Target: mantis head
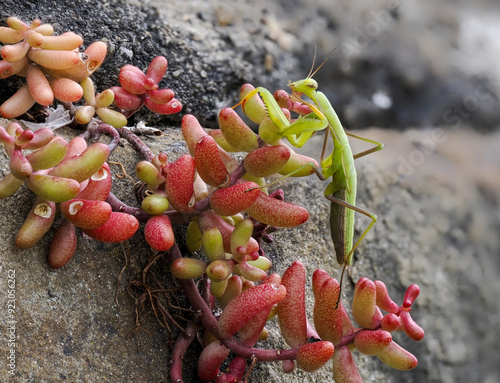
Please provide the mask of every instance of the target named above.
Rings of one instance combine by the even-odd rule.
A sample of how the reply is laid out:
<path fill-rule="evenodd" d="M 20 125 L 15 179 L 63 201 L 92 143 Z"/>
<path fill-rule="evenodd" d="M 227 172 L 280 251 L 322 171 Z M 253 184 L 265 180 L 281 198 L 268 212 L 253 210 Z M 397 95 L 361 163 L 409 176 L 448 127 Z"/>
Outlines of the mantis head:
<path fill-rule="evenodd" d="M 309 77 L 308 78 L 301 80 L 296 81 L 292 83 L 290 81 L 289 85 L 293 93 L 302 93 L 308 95 L 313 91 L 314 91 L 318 88 L 318 84 L 313 78 Z"/>

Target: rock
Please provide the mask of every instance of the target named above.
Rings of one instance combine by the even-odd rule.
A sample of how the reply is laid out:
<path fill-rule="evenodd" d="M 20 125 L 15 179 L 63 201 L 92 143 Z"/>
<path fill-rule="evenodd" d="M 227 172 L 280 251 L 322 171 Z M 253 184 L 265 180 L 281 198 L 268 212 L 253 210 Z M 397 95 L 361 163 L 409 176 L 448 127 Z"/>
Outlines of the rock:
<path fill-rule="evenodd" d="M 201 23 L 196 21 L 210 15 L 201 11 L 181 13 L 182 6 L 169 6 L 173 10 L 177 10 L 172 19 L 162 19 L 156 9 L 136 2 L 121 0 L 105 0 L 97 3 L 62 1 L 54 2 L 47 0 L 30 3 L 1 0 L 0 19 L 3 26 L 7 17 L 15 14 L 28 24 L 36 16 L 46 23 L 52 23 L 57 34 L 70 30 L 83 36 L 85 47 L 94 41 L 103 40 L 108 44 L 108 54 L 101 68 L 92 75 L 98 92 L 118 84 L 119 68 L 127 64 L 135 65 L 145 70 L 153 58 L 159 55 L 165 56 L 169 64 L 168 71 L 160 86 L 172 88 L 184 106 L 184 112 L 194 114 L 207 126 L 215 127 L 217 110 L 222 107 L 235 105 L 239 100 L 239 88 L 246 82 L 260 81 L 276 88 L 284 85 L 289 78 L 287 72 L 298 62 L 290 53 L 280 49 L 276 43 L 266 39 L 266 29 L 260 30 L 258 20 L 254 20 L 244 29 L 236 25 L 226 27 L 211 18 Z M 140 112 L 134 116 L 136 122 L 143 120 L 150 124 L 180 123 L 179 116 L 156 116 L 148 111 Z M 8 83 L 14 89 L 0 91 L 1 103 L 17 90 L 18 79 L 11 79 Z M 266 58 L 271 53 L 280 66 L 271 71 L 264 66 Z"/>

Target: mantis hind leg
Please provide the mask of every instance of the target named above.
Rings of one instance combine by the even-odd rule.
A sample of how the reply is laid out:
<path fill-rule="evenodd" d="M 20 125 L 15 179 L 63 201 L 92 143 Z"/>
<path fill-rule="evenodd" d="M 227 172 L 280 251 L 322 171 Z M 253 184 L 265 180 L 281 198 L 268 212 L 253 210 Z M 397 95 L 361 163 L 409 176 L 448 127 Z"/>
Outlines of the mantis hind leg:
<path fill-rule="evenodd" d="M 358 139 L 362 141 L 370 143 L 374 145 L 374 147 L 353 155 L 353 158 L 356 159 L 363 157 L 367 155 L 381 150 L 384 148 L 384 144 L 380 142 L 363 137 L 354 134 L 349 132 L 346 132 L 347 135 L 354 138 Z"/>

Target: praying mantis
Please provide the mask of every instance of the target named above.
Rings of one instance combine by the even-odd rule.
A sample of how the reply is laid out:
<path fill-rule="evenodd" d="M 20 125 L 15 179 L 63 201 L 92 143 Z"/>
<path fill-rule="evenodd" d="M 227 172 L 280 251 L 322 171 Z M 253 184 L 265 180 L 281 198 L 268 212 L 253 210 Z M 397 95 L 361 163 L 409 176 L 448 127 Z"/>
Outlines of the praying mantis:
<path fill-rule="evenodd" d="M 352 263 L 353 253 L 378 219 L 375 214 L 356 206 L 357 182 L 357 174 L 353 160 L 383 149 L 382 143 L 355 135 L 345 131 L 333 107 L 325 95 L 318 90 L 318 83 L 312 78 L 328 58 L 313 72 L 309 74 L 305 79 L 289 83 L 292 92 L 290 99 L 309 107 L 312 113 L 290 123 L 272 95 L 267 89 L 259 87 L 245 96 L 241 103 L 244 110 L 245 102 L 258 93 L 264 102 L 269 116 L 278 129 L 278 134 L 282 137 L 286 137 L 293 146 L 300 147 L 317 131 L 327 128 L 321 158 L 321 171 L 312 164 L 307 165 L 312 167 L 320 179 L 325 180 L 331 176 L 331 180 L 325 191 L 325 196 L 330 202 L 330 213 L 331 235 L 333 241 L 338 263 L 343 267 L 341 279 L 341 284 L 345 272 Z M 355 211 L 363 214 L 372 220 L 354 244 L 354 223 Z M 353 155 L 349 142 L 348 136 L 373 144 L 372 148 Z M 332 135 L 333 145 L 333 152 L 324 160 L 327 146 L 328 133 Z M 302 100 L 302 95 L 307 96 L 311 101 Z"/>

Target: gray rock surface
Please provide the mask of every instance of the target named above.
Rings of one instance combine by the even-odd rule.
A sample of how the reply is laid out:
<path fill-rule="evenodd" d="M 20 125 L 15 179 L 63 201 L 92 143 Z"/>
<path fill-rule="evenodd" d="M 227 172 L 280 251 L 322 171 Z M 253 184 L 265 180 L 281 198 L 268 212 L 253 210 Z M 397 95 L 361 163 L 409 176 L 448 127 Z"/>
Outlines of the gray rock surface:
<path fill-rule="evenodd" d="M 393 130 L 370 129 L 359 134 L 385 142 L 385 150 L 357 161 L 359 184 L 359 205 L 378 214 L 379 220 L 354 257 L 353 281 L 362 276 L 385 281 L 394 300 L 400 301 L 407 285 L 418 282 L 422 291 L 414 306 L 413 317 L 426 329 L 426 337 L 420 343 L 397 339 L 419 358 L 419 366 L 412 372 L 399 372 L 386 367 L 375 358 L 356 355 L 364 382 L 500 382 L 496 342 L 500 335 L 498 299 L 500 288 L 498 283 L 500 244 L 497 234 L 500 229 L 499 200 L 500 137 L 496 132 L 484 136 L 459 126 L 485 129 L 495 125 L 489 105 L 497 102 L 493 95 L 481 99 L 483 88 L 466 82 L 477 73 L 488 75 L 486 66 L 468 61 L 457 73 L 450 70 L 454 51 L 429 65 L 432 54 L 462 35 L 459 45 L 473 51 L 472 36 L 456 34 L 466 24 L 456 23 L 458 15 L 472 19 L 486 10 L 461 8 L 447 18 L 429 8 L 409 3 L 412 13 L 403 8 L 387 39 L 375 39 L 353 59 L 352 67 L 346 68 L 340 57 L 329 62 L 337 88 L 318 77 L 322 87 L 336 91 L 329 95 L 352 127 L 363 110 L 371 117 L 380 115 L 370 98 L 376 90 L 385 91 L 382 72 L 400 68 L 392 83 L 411 87 L 413 97 L 437 109 L 438 125 L 451 124 L 445 131 L 435 127 L 401 133 Z M 170 66 L 164 85 L 173 88 L 186 106 L 185 112 L 195 113 L 209 126 L 213 126 L 217 108 L 234 104 L 239 86 L 247 80 L 274 89 L 307 72 L 313 54 L 304 54 L 304 45 L 317 41 L 323 58 L 331 48 L 344 42 L 356 25 L 366 26 L 370 20 L 370 11 L 355 13 L 348 7 L 331 8 L 330 2 L 285 7 L 279 2 L 266 4 L 235 1 L 232 7 L 221 1 L 150 2 L 161 9 L 157 12 L 133 2 L 107 1 L 94 4 L 59 1 L 16 2 L 1 0 L 0 17 L 15 14 L 26 20 L 36 17 L 82 33 L 89 42 L 105 37 L 112 48 L 107 62 L 95 76 L 104 87 L 116 84 L 117 68 L 129 62 L 144 68 L 154 54 L 165 54 Z M 24 187 L 12 197 L 0 201 L 1 222 L 0 285 L 0 323 L 2 334 L 0 377 L 8 376 L 7 310 L 9 270 L 15 270 L 16 294 L 16 374 L 12 382 L 168 382 L 169 356 L 172 343 L 167 330 L 160 327 L 147 305 L 142 312 L 143 328 L 136 330 L 135 304 L 125 288 L 151 256 L 139 232 L 124 248 L 80 238 L 76 257 L 64 268 L 52 271 L 45 260 L 53 229 L 32 249 L 20 251 L 12 242 L 35 197 Z M 311 219 L 300 228 L 279 231 L 266 251 L 274 263 L 276 272 L 282 273 L 294 259 L 302 259 L 310 272 L 320 267 L 338 276 L 328 232 L 328 203 L 322 196 L 325 185 L 312 178 L 282 182 L 288 198 L 310 209 Z M 279 363 L 258 364 L 251 377 L 254 382 L 331 382 L 330 365 L 311 375 L 300 371 L 284 376 Z M 178 117 L 157 118 L 140 115 L 166 132 L 162 137 L 144 138 L 156 153 L 165 149 L 174 159 L 184 151 L 178 131 Z M 479 101 L 479 108 L 455 109 L 446 115 L 454 121 L 443 120 L 444 113 L 455 104 L 453 98 L 426 99 L 425 94 L 456 77 L 463 102 L 468 95 Z M 437 46 L 428 43 L 437 39 L 423 39 L 417 49 L 405 48 L 405 39 L 424 21 L 440 31 Z M 131 175 L 138 157 L 126 143 L 113 154 L 113 159 L 123 162 Z M 185 382 L 196 382 L 195 365 L 200 346 L 194 343 L 185 359 Z M 115 192 L 132 203 L 130 181 L 115 179 Z M 399 114 L 410 110 L 411 99 L 389 93 Z M 270 324 L 271 338 L 262 347 L 284 347 L 275 324 Z M 155 271 L 166 284 L 170 279 L 166 264 L 160 261 Z M 430 110 L 414 107 L 421 117 L 417 125 L 424 125 Z M 392 126 L 415 121 L 409 116 L 390 119 Z M 7 157 L 0 153 L 0 175 L 8 171 Z M 320 141 L 310 141 L 310 155 L 318 156 Z M 356 227 L 358 235 L 369 222 L 358 216 Z M 429 53 L 419 62 L 414 59 L 424 47 Z M 346 300 L 352 290 L 352 280 L 345 283 Z M 397 46 L 403 55 L 390 59 Z M 359 69 L 364 59 L 368 70 Z M 64 129 L 68 137 L 75 133 Z"/>

